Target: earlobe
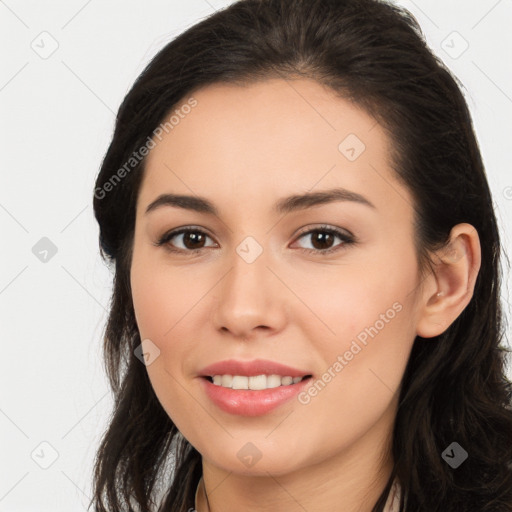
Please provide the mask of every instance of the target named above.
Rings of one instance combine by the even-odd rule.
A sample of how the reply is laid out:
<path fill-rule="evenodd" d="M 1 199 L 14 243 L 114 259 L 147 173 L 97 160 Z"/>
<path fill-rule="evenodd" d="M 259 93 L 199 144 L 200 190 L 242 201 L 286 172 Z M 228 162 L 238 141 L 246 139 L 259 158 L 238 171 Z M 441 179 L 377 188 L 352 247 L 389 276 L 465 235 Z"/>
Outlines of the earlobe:
<path fill-rule="evenodd" d="M 432 274 L 427 278 L 430 286 L 424 286 L 421 299 L 420 312 L 417 324 L 417 335 L 426 338 L 434 337 L 441 334 L 450 326 L 466 307 L 472 298 L 477 276 L 480 268 L 481 258 L 481 251 L 478 233 L 472 225 L 465 223 L 461 223 L 452 228 L 449 241 L 447 245 L 432 255 Z"/>

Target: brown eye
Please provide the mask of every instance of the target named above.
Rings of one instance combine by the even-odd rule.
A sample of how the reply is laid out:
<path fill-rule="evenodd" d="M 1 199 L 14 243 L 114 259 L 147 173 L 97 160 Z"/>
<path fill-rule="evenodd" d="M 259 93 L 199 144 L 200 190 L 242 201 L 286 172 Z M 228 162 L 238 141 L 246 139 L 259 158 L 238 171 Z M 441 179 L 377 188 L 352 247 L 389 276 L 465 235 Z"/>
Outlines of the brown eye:
<path fill-rule="evenodd" d="M 185 228 L 170 232 L 162 236 L 156 244 L 158 246 L 166 245 L 169 250 L 179 252 L 181 251 L 186 252 L 194 252 L 210 246 L 205 245 L 206 239 L 211 238 L 205 233 L 198 229 Z"/>
<path fill-rule="evenodd" d="M 313 247 L 320 250 L 324 250 L 330 248 L 335 238 L 331 233 L 320 231 L 313 231 L 311 234 L 311 239 Z"/>
<path fill-rule="evenodd" d="M 320 227 L 305 232 L 300 235 L 298 240 L 310 238 L 312 248 L 302 247 L 306 252 L 320 254 L 328 254 L 343 248 L 345 246 L 356 243 L 353 236 L 334 228 L 328 227 Z M 335 245 L 333 245 L 338 238 L 341 242 Z"/>
<path fill-rule="evenodd" d="M 183 234 L 183 244 L 187 249 L 191 249 L 202 248 L 204 244 L 205 240 L 205 235 L 201 233 L 197 232 L 187 232 Z"/>

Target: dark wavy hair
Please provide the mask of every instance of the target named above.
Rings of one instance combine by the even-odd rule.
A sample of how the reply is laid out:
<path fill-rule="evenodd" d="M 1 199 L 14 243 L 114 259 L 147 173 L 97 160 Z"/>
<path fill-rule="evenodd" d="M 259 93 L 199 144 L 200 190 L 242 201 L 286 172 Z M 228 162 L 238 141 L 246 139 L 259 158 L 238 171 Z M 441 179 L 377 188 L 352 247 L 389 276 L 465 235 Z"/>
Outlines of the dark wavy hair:
<path fill-rule="evenodd" d="M 120 175 L 119 171 L 143 145 L 174 108 L 198 89 L 220 82 L 243 85 L 272 78 L 311 78 L 364 109 L 384 127 L 392 145 L 392 169 L 413 195 L 418 261 L 425 270 L 429 252 L 445 246 L 452 226 L 464 222 L 475 226 L 481 241 L 482 262 L 471 301 L 449 328 L 435 339 L 416 338 L 403 378 L 392 442 L 394 467 L 386 487 L 372 509 L 381 512 L 395 477 L 402 487 L 401 511 L 512 511 L 512 384 L 506 377 L 505 319 L 500 305 L 501 247 L 493 204 L 472 122 L 459 82 L 429 49 L 416 19 L 405 9 L 377 0 L 239 0 L 197 23 L 170 42 L 148 64 L 122 102 L 118 112 L 114 134 L 97 176 L 93 208 L 100 228 L 100 254 L 113 269 L 113 291 L 104 338 L 105 365 L 115 399 L 114 409 L 96 456 L 94 471 L 94 495 L 90 505 L 97 511 L 149 511 L 184 512 L 194 505 L 194 493 L 202 472 L 201 454 L 184 438 L 162 408 L 152 388 L 144 365 L 133 354 L 140 343 L 129 282 L 137 197 L 144 169 L 145 157 Z M 468 452 L 469 458 L 455 470 L 440 455 L 454 440 Z"/>

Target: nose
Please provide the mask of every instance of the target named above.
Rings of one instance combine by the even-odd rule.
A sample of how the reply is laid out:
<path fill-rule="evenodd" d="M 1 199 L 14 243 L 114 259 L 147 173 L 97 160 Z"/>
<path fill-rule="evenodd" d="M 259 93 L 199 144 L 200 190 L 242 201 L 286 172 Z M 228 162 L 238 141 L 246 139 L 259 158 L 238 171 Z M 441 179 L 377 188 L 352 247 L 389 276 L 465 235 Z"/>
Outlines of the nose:
<path fill-rule="evenodd" d="M 287 319 L 287 305 L 291 295 L 283 283 L 276 275 L 276 270 L 269 268 L 269 262 L 264 251 L 256 260 L 249 263 L 234 250 L 230 260 L 230 269 L 216 288 L 212 319 L 216 329 L 235 338 L 244 339 L 250 339 L 257 335 L 271 336 L 283 329 Z M 288 292 L 288 300 L 285 293 Z"/>

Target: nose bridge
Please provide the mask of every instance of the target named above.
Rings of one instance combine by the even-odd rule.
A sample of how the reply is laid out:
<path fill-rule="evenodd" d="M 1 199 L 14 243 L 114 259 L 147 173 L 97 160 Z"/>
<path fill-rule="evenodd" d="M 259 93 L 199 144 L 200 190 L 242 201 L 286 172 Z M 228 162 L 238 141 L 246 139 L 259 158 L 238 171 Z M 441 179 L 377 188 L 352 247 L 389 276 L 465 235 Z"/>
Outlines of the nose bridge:
<path fill-rule="evenodd" d="M 220 284 L 214 315 L 216 327 L 228 329 L 234 334 L 242 336 L 248 335 L 252 329 L 263 326 L 274 329 L 279 328 L 283 319 L 282 304 L 282 298 L 279 289 L 279 282 L 269 269 L 270 261 L 268 248 L 262 246 L 253 236 L 247 236 L 240 242 L 228 259 L 230 270 Z"/>
<path fill-rule="evenodd" d="M 269 278 L 272 274 L 267 267 L 269 263 L 268 250 L 258 243 L 255 238 L 251 236 L 246 238 L 236 246 L 233 254 L 229 259 L 231 270 L 227 276 L 225 286 L 228 290 L 228 294 L 230 298 L 236 299 L 237 303 L 233 305 L 239 306 L 245 305 L 242 307 L 261 305 L 265 296 L 269 293 L 268 286 L 272 287 Z M 224 301 L 228 298 L 224 296 Z"/>

